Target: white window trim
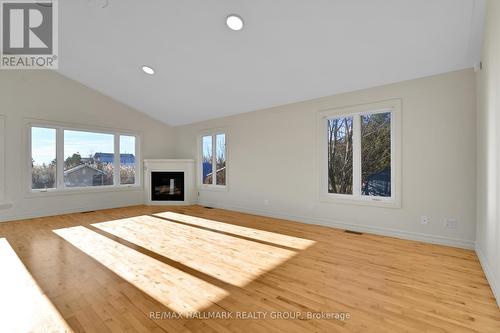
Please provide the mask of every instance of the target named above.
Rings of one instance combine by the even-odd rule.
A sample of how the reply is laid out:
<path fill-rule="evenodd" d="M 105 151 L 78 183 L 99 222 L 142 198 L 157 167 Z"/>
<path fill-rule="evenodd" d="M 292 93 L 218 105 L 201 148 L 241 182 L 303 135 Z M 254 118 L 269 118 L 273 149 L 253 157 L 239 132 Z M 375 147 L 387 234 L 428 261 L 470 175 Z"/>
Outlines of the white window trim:
<path fill-rule="evenodd" d="M 85 193 L 115 192 L 118 191 L 136 191 L 142 189 L 142 155 L 141 133 L 134 131 L 100 127 L 48 121 L 42 120 L 35 120 L 29 119 L 26 123 L 26 131 L 24 147 L 26 147 L 26 180 L 25 184 L 26 193 L 26 197 L 51 196 Z M 119 166 L 119 141 L 118 136 L 123 135 L 134 136 L 136 139 L 135 145 L 136 151 L 136 184 L 120 184 L 120 172 L 114 172 L 114 185 L 83 187 L 74 187 L 68 188 L 64 186 L 64 158 L 57 158 L 56 173 L 56 188 L 50 189 L 32 189 L 31 179 L 32 175 L 31 160 L 32 156 L 31 133 L 31 127 L 51 128 L 56 130 L 56 157 L 64 157 L 64 131 L 82 131 L 96 133 L 110 134 L 114 135 L 115 160 L 113 165 Z"/>
<path fill-rule="evenodd" d="M 229 168 L 228 149 L 228 138 L 227 131 L 223 128 L 218 128 L 216 129 L 210 129 L 201 131 L 197 137 L 197 145 L 198 149 L 197 158 L 197 184 L 199 190 L 216 191 L 228 191 L 228 172 Z M 225 134 L 225 145 L 226 167 L 226 185 L 206 184 L 203 183 L 203 168 L 202 163 L 203 159 L 203 155 L 202 138 L 205 136 L 212 136 L 212 150 L 213 162 L 216 158 L 216 146 L 215 137 L 219 134 Z M 216 164 L 213 164 L 213 168 L 216 168 Z M 213 177 L 214 182 L 216 181 L 216 177 Z"/>
<path fill-rule="evenodd" d="M 318 157 L 320 174 L 319 181 L 319 201 L 323 202 L 375 206 L 391 208 L 401 208 L 402 201 L 401 194 L 401 121 L 402 103 L 400 99 L 390 100 L 360 105 L 322 110 L 318 113 L 317 129 L 318 137 Z M 391 198 L 376 197 L 368 196 L 362 196 L 360 192 L 360 186 L 353 186 L 353 195 L 328 193 L 328 167 L 327 144 L 327 120 L 334 118 L 346 116 L 360 116 L 364 114 L 391 111 Z M 353 140 L 353 184 L 361 184 L 360 149 L 361 140 Z M 359 122 L 359 117 L 353 117 L 353 122 Z M 353 136 L 360 138 L 360 133 L 353 133 Z M 354 129 L 360 130 L 359 124 Z"/>

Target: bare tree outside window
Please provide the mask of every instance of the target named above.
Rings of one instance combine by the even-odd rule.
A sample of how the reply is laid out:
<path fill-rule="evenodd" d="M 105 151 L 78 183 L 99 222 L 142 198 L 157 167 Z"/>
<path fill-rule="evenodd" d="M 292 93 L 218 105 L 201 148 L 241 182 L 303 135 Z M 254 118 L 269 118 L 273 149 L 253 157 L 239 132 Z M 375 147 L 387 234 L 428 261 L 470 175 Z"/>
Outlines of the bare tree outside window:
<path fill-rule="evenodd" d="M 202 184 L 214 186 L 226 186 L 226 137 L 225 133 L 215 133 L 217 134 L 206 135 L 201 137 L 201 156 Z"/>
<path fill-rule="evenodd" d="M 226 185 L 226 151 L 225 134 L 217 134 L 216 137 L 216 185 Z"/>
<path fill-rule="evenodd" d="M 397 208 L 401 207 L 401 143 L 401 100 L 392 100 L 370 104 L 353 106 L 342 109 L 338 108 L 321 111 L 318 115 L 318 125 L 322 126 L 323 130 L 320 138 L 322 147 L 321 152 L 321 197 L 324 201 L 358 203 L 365 205 L 393 207 Z"/>
<path fill-rule="evenodd" d="M 386 197 L 391 197 L 391 112 L 377 113 L 361 116 L 361 175 L 362 187 L 361 191 L 362 195 Z"/>
<path fill-rule="evenodd" d="M 212 136 L 202 136 L 202 171 L 203 173 L 202 178 L 203 184 L 212 184 L 213 182 L 212 176 L 213 170 L 213 153 L 212 140 Z"/>
<path fill-rule="evenodd" d="M 328 193 L 353 194 L 353 188 L 353 117 L 341 117 L 339 118 L 329 119 L 327 123 L 328 147 Z"/>

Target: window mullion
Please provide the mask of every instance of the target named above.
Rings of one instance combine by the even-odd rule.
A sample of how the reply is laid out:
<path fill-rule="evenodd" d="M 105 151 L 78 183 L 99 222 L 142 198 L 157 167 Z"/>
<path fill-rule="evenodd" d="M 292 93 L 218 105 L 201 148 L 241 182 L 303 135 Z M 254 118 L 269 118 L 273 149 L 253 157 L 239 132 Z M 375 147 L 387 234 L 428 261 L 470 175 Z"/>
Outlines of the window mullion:
<path fill-rule="evenodd" d="M 353 196 L 357 197 L 361 196 L 361 119 L 361 115 L 354 115 L 353 118 Z"/>
<path fill-rule="evenodd" d="M 57 180 L 56 185 L 56 189 L 64 189 L 64 128 L 57 128 L 56 131 L 56 178 Z"/>

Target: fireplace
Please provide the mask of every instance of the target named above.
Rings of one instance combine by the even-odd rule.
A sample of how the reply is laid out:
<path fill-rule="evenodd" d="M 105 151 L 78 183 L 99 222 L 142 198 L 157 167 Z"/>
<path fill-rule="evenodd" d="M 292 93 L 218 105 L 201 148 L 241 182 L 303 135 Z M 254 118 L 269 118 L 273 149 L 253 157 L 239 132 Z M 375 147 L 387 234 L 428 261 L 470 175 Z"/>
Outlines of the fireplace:
<path fill-rule="evenodd" d="M 170 171 L 160 171 L 162 172 L 153 171 L 151 174 L 151 201 L 184 201 L 184 172 Z"/>
<path fill-rule="evenodd" d="M 149 159 L 144 161 L 144 177 L 146 192 L 145 201 L 147 205 L 156 205 L 160 206 L 167 205 L 172 205 L 176 206 L 183 205 L 191 205 L 197 203 L 197 196 L 195 176 L 195 165 L 194 160 L 184 159 Z"/>

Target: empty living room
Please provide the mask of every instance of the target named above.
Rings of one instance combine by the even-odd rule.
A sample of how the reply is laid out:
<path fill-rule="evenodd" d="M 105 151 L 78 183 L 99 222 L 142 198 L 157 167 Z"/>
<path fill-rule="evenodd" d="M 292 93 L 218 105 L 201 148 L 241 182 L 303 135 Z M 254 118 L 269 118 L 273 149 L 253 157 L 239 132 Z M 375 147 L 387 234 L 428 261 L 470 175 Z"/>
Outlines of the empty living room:
<path fill-rule="evenodd" d="M 184 333 L 398 332 L 500 333 L 500 0 L 147 0 L 0 0 L 0 333 L 80 333 L 161 332 Z"/>

